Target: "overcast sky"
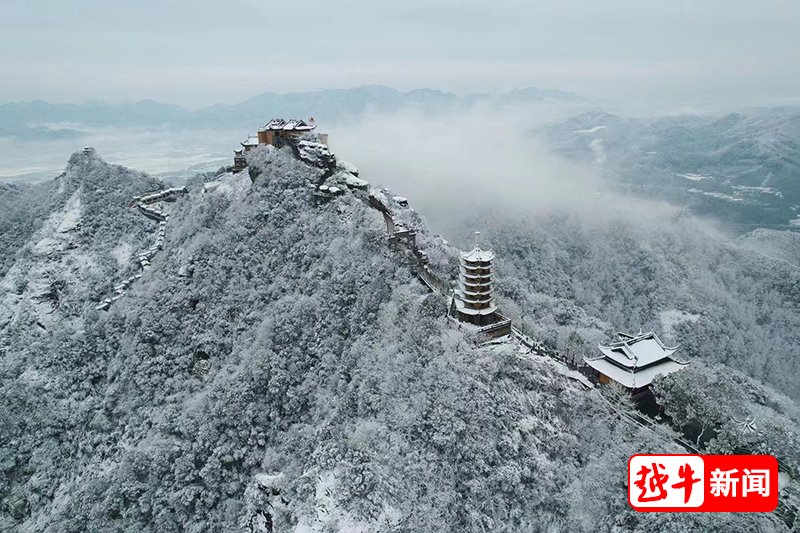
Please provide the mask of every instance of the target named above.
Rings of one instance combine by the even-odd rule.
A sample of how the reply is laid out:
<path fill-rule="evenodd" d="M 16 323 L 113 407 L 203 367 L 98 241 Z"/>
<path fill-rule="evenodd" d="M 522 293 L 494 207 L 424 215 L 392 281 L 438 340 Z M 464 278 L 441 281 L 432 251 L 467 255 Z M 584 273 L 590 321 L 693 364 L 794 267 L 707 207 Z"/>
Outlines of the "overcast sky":
<path fill-rule="evenodd" d="M 0 56 L 2 71 L 0 101 L 43 99 L 64 102 L 92 100 L 129 101 L 149 98 L 193 107 L 219 102 L 232 103 L 264 91 L 282 92 L 384 83 L 402 89 L 429 87 L 459 92 L 496 91 L 525 86 L 565 89 L 608 101 L 668 102 L 674 106 L 732 105 L 737 106 L 800 103 L 800 0 L 591 0 L 503 1 L 407 0 L 388 3 L 362 0 L 307 0 L 274 2 L 267 0 L 0 0 Z"/>

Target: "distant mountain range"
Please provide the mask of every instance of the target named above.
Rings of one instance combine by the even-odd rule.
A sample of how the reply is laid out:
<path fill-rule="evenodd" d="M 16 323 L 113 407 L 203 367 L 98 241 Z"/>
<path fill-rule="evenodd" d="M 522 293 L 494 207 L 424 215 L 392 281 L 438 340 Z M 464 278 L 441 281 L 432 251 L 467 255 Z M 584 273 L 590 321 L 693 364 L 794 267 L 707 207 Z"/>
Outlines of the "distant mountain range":
<path fill-rule="evenodd" d="M 388 87 L 375 85 L 354 88 L 292 93 L 263 93 L 236 104 L 219 104 L 197 110 L 190 110 L 180 106 L 145 100 L 128 104 L 114 104 L 92 101 L 81 104 L 55 104 L 39 100 L 30 102 L 0 104 L 0 137 L 15 137 L 25 139 L 33 137 L 49 139 L 80 135 L 80 126 L 93 127 L 123 127 L 152 126 L 181 128 L 198 127 L 238 127 L 258 116 L 266 120 L 273 115 L 306 117 L 312 114 L 330 124 L 356 118 L 370 112 L 386 113 L 406 109 L 417 109 L 426 113 L 439 113 L 478 103 L 501 107 L 526 102 L 576 102 L 581 100 L 579 96 L 564 91 L 530 88 L 518 89 L 502 94 L 476 94 L 462 95 L 430 89 L 421 89 L 404 92 Z"/>
<path fill-rule="evenodd" d="M 560 154 L 571 159 L 595 165 L 609 181 L 623 191 L 666 199 L 684 206 L 694 213 L 712 215 L 747 230 L 749 225 L 787 226 L 800 215 L 800 108 L 753 109 L 721 116 L 698 116 L 692 115 L 658 118 L 627 118 L 605 113 L 587 113 L 547 127 L 539 131 L 548 145 Z"/>

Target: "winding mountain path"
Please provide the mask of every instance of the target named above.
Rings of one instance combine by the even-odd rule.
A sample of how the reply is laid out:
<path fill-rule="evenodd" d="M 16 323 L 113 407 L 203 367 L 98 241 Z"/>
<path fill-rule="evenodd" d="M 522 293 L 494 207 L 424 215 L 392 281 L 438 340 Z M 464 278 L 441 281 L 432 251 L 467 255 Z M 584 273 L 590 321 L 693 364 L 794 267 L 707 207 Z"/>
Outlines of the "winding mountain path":
<path fill-rule="evenodd" d="M 165 202 L 174 202 L 178 196 L 187 194 L 189 190 L 185 187 L 173 188 L 157 191 L 134 197 L 128 207 L 138 209 L 141 214 L 150 219 L 158 222 L 158 228 L 153 246 L 138 254 L 138 260 L 142 271 L 131 276 L 114 287 L 114 296 L 105 299 L 96 306 L 96 310 L 108 310 L 112 304 L 125 295 L 129 287 L 138 279 L 142 277 L 144 271 L 148 270 L 152 259 L 162 249 L 166 233 L 166 228 L 170 215 Z"/>

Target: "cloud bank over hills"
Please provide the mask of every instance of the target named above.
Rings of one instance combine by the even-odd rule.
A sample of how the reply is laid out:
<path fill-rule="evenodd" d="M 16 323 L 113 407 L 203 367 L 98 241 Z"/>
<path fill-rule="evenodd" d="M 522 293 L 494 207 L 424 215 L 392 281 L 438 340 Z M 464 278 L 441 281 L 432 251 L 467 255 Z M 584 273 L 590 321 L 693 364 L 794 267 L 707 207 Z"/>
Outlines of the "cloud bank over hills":
<path fill-rule="evenodd" d="M 7 136 L 29 134 L 30 128 L 62 123 L 95 127 L 167 127 L 179 129 L 215 127 L 221 129 L 249 124 L 257 125 L 273 116 L 293 116 L 306 117 L 312 113 L 320 121 L 336 123 L 357 120 L 367 113 L 388 113 L 411 109 L 415 109 L 425 113 L 443 113 L 477 104 L 489 105 L 499 108 L 535 102 L 580 102 L 581 98 L 575 94 L 561 91 L 531 88 L 519 89 L 500 94 L 476 94 L 462 95 L 430 89 L 421 89 L 404 92 L 384 86 L 375 85 L 348 89 L 295 93 L 262 93 L 236 104 L 219 104 L 195 110 L 148 100 L 129 104 L 111 104 L 93 101 L 82 104 L 53 104 L 43 101 L 0 104 L 0 121 L 4 126 L 0 133 Z"/>
<path fill-rule="evenodd" d="M 529 88 L 501 94 L 481 94 L 463 95 L 428 89 L 403 92 L 383 86 L 364 86 L 359 88 L 287 94 L 264 93 L 236 104 L 221 104 L 195 110 L 149 101 L 126 104 L 91 102 L 83 104 L 52 104 L 41 101 L 0 105 L 0 156 L 5 163 L 0 168 L 0 178 L 23 180 L 44 178 L 61 167 L 65 158 L 85 144 L 97 147 L 110 161 L 137 167 L 161 175 L 175 173 L 185 177 L 195 172 L 216 169 L 227 162 L 240 141 L 272 118 L 278 116 L 315 117 L 322 128 L 354 125 L 369 116 L 413 112 L 425 117 L 438 117 L 443 120 L 478 109 L 490 109 L 498 114 L 495 121 L 518 114 L 522 110 L 534 105 L 541 112 L 553 114 L 551 107 L 569 109 L 576 113 L 587 108 L 585 101 L 573 93 Z"/>

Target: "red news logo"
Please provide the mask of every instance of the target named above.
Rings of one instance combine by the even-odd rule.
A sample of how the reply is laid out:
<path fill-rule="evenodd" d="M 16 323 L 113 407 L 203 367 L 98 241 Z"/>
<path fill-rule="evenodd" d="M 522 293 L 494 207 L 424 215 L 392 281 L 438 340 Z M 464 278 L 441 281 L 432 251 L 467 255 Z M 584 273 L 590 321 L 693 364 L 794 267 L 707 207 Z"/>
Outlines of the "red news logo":
<path fill-rule="evenodd" d="M 778 462 L 772 455 L 659 455 L 637 454 L 630 458 L 628 464 L 628 497 L 630 505 L 637 511 L 648 512 L 660 511 L 677 512 L 771 512 L 778 506 Z"/>

